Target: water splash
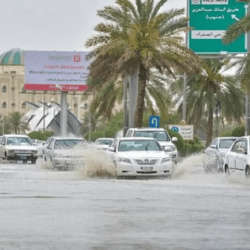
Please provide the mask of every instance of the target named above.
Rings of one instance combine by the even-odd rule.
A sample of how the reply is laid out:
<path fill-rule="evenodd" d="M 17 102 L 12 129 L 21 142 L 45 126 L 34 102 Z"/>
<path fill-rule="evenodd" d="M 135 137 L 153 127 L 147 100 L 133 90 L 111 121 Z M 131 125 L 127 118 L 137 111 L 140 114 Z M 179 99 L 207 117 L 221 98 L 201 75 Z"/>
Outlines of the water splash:
<path fill-rule="evenodd" d="M 110 158 L 104 150 L 100 149 L 98 149 L 94 146 L 90 146 L 87 150 L 86 148 L 83 153 L 84 157 L 84 163 L 77 166 L 78 171 L 80 176 L 82 177 L 86 177 L 111 178 L 116 178 L 116 169 L 113 163 Z"/>

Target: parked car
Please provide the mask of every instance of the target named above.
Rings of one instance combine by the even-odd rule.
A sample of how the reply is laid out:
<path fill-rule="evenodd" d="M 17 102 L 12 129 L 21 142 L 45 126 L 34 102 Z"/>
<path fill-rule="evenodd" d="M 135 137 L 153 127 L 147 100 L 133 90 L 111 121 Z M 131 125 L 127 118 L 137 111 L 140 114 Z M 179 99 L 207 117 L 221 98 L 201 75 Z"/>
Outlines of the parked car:
<path fill-rule="evenodd" d="M 115 165 L 117 169 L 117 177 L 126 176 L 130 176 L 134 177 L 141 176 L 171 176 L 173 171 L 173 163 L 171 159 L 167 153 L 163 149 L 157 140 L 153 138 L 133 137 L 126 137 L 122 138 L 116 138 L 112 143 L 107 150 L 107 153 L 111 158 Z"/>
<path fill-rule="evenodd" d="M 232 145 L 229 150 L 225 153 L 224 164 L 223 169 L 226 175 L 227 176 L 235 172 L 240 172 L 246 176 L 248 179 L 250 175 L 250 136 L 242 136 L 244 137 L 239 137 Z"/>
<path fill-rule="evenodd" d="M 209 145 L 205 150 L 206 155 L 208 156 L 204 163 L 204 167 L 205 171 L 213 171 L 211 170 L 223 171 L 223 166 L 225 153 L 226 153 L 233 143 L 238 137 L 215 137 Z"/>
<path fill-rule="evenodd" d="M 96 140 L 94 144 L 97 148 L 101 149 L 106 150 L 112 142 L 113 142 L 114 138 L 100 138 L 96 139 Z"/>
<path fill-rule="evenodd" d="M 130 128 L 127 132 L 125 136 L 126 137 L 144 137 L 155 138 L 163 148 L 170 156 L 173 161 L 173 162 L 177 163 L 178 159 L 178 152 L 176 147 L 173 142 L 178 141 L 178 138 L 176 137 L 171 138 L 166 130 L 162 128 Z"/>
<path fill-rule="evenodd" d="M 74 168 L 77 164 L 81 164 L 84 161 L 83 148 L 87 147 L 87 143 L 85 139 L 81 138 L 63 137 L 52 137 L 52 138 L 45 152 L 44 157 L 44 161 L 49 162 L 51 162 L 53 168 L 66 170 L 70 170 Z"/>
<path fill-rule="evenodd" d="M 37 148 L 33 145 L 31 140 L 29 136 L 23 135 L 15 135 L 9 134 L 11 135 L 3 135 L 1 140 L 0 143 L 0 157 L 5 160 L 12 161 L 16 161 L 21 160 L 25 163 L 30 160 L 32 164 L 35 164 L 37 159 Z"/>

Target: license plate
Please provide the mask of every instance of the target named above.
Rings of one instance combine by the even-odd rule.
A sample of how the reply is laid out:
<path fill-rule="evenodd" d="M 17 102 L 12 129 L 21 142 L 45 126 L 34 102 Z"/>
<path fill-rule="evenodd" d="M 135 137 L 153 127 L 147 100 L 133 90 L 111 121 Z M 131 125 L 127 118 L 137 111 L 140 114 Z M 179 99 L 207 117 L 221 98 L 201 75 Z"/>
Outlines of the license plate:
<path fill-rule="evenodd" d="M 27 156 L 20 156 L 20 159 L 23 160 L 27 159 Z"/>
<path fill-rule="evenodd" d="M 141 170 L 145 172 L 149 172 L 153 170 L 153 167 L 141 167 Z"/>

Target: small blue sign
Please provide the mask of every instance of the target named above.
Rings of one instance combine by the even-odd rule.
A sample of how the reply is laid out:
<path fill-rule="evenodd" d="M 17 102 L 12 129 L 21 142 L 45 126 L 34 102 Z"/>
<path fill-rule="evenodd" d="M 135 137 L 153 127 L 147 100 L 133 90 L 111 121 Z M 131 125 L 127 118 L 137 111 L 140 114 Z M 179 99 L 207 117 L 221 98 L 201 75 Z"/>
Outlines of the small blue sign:
<path fill-rule="evenodd" d="M 170 129 L 173 131 L 178 133 L 179 132 L 179 128 L 176 126 L 174 126 Z"/>
<path fill-rule="evenodd" d="M 150 116 L 149 119 L 149 127 L 155 128 L 159 128 L 160 126 L 160 117 L 158 116 Z"/>

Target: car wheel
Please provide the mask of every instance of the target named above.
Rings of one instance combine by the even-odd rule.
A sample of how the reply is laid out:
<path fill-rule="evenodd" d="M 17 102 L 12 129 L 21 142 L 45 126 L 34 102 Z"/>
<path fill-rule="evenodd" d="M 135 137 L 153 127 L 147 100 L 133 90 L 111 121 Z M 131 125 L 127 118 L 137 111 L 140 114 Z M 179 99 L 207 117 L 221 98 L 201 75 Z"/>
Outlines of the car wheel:
<path fill-rule="evenodd" d="M 217 172 L 220 172 L 221 171 L 221 167 L 219 159 L 216 159 L 216 166 Z"/>
<path fill-rule="evenodd" d="M 32 158 L 31 161 L 32 164 L 36 164 L 36 160 L 38 160 L 36 158 Z"/>
<path fill-rule="evenodd" d="M 203 165 L 205 172 L 209 172 L 212 171 L 212 166 L 210 164 L 206 164 L 204 165 Z"/>
<path fill-rule="evenodd" d="M 225 169 L 225 176 L 227 179 L 230 175 L 230 170 L 228 166 L 226 166 Z"/>
<path fill-rule="evenodd" d="M 250 176 L 250 170 L 249 166 L 247 166 L 245 172 L 246 178 L 249 178 Z"/>

